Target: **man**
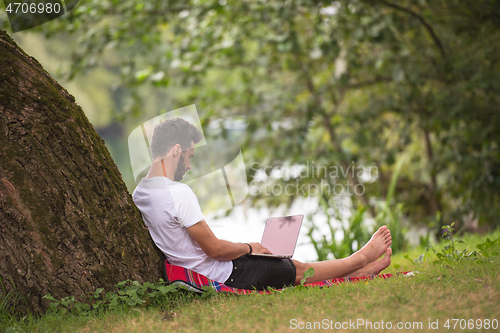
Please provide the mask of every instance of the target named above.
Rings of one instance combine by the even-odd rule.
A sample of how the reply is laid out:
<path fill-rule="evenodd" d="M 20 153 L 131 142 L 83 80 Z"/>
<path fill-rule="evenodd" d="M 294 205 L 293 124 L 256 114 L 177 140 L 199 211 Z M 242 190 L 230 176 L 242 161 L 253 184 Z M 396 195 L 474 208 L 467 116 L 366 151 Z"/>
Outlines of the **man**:
<path fill-rule="evenodd" d="M 184 267 L 235 288 L 263 290 L 268 287 L 279 288 L 290 285 L 300 284 L 305 271 L 310 267 L 314 268 L 314 275 L 306 279 L 306 283 L 335 278 L 361 276 L 378 274 L 389 266 L 392 250 L 388 247 L 392 244 L 390 231 L 384 226 L 378 229 L 367 244 L 361 249 L 347 258 L 311 263 L 304 263 L 291 259 L 282 259 L 248 256 L 249 253 L 271 253 L 268 249 L 257 243 L 236 243 L 219 239 L 213 233 L 205 221 L 196 196 L 188 185 L 176 182 L 181 180 L 186 172 L 191 169 L 190 161 L 194 153 L 194 145 L 201 140 L 202 134 L 191 124 L 180 118 L 175 118 L 161 122 L 155 127 L 151 145 L 153 161 L 149 172 L 133 192 L 133 200 L 139 209 L 155 243 L 164 254 L 171 264 Z"/>

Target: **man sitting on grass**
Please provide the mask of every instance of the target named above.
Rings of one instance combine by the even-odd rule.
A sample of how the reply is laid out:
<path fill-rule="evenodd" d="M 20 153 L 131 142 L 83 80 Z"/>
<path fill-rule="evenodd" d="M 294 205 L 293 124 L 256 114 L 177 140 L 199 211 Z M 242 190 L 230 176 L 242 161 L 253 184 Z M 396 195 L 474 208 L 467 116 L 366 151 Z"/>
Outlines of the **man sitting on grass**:
<path fill-rule="evenodd" d="M 237 243 L 219 239 L 213 233 L 204 218 L 196 196 L 188 185 L 180 183 L 186 171 L 191 169 L 190 161 L 194 153 L 194 145 L 201 140 L 202 134 L 195 126 L 180 118 L 174 118 L 162 122 L 155 127 L 151 144 L 153 162 L 147 176 L 143 178 L 133 193 L 133 200 L 139 209 L 153 239 L 157 246 L 165 255 L 170 264 L 181 266 L 206 276 L 211 279 L 239 289 L 262 290 L 268 287 L 279 288 L 286 286 L 299 284 L 308 268 L 314 268 L 314 275 L 306 279 L 307 283 L 342 277 L 352 277 L 378 274 L 390 265 L 392 250 L 388 247 L 392 244 L 390 230 L 385 226 L 380 227 L 372 236 L 369 242 L 357 252 L 346 258 L 312 263 L 303 263 L 293 259 L 281 259 L 252 256 L 247 256 L 250 252 L 259 253 L 271 253 L 259 243 Z"/>

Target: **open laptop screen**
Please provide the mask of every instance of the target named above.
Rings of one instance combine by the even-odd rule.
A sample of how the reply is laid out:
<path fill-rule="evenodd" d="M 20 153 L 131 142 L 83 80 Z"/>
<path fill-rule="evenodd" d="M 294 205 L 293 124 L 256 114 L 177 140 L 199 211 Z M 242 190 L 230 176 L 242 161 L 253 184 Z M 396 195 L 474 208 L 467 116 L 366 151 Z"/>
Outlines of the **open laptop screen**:
<path fill-rule="evenodd" d="M 268 248 L 274 255 L 282 255 L 289 256 L 293 255 L 303 219 L 303 215 L 293 215 L 295 216 L 277 217 L 268 218 L 263 235 L 261 243 L 264 247 Z"/>

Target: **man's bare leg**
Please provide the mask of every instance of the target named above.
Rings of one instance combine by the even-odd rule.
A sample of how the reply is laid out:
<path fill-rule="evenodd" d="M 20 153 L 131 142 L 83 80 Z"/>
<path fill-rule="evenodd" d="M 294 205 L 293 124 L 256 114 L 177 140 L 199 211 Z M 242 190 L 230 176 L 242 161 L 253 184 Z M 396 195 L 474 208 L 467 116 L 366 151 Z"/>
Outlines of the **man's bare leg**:
<path fill-rule="evenodd" d="M 303 263 L 296 260 L 293 260 L 296 267 L 296 279 L 295 284 L 299 284 L 306 270 L 312 267 L 315 271 L 314 276 L 307 278 L 306 283 L 321 281 L 329 279 L 344 277 L 357 271 L 371 263 L 374 262 L 384 254 L 392 243 L 389 229 L 385 226 L 381 226 L 372 236 L 372 237 L 368 243 L 355 253 L 346 258 L 312 263 Z M 369 268 L 372 269 L 371 265 Z"/>
<path fill-rule="evenodd" d="M 391 262 L 392 249 L 388 248 L 382 259 L 374 261 L 359 269 L 342 277 L 355 277 L 366 276 L 377 275 L 389 266 Z"/>

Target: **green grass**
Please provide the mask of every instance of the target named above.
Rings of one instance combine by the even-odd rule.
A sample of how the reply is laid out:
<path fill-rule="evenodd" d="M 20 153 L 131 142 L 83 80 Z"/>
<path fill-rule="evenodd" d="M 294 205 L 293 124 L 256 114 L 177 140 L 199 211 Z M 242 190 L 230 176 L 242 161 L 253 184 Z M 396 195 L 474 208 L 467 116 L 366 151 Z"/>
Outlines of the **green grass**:
<path fill-rule="evenodd" d="M 358 320 L 371 321 L 372 328 L 358 327 L 360 331 L 383 331 L 375 328 L 383 321 L 386 326 L 388 321 L 394 326 L 399 322 L 412 326 L 417 322 L 423 326 L 403 331 L 430 331 L 429 324 L 438 321 L 439 328 L 436 332 L 454 331 L 467 332 L 498 332 L 499 329 L 477 329 L 478 319 L 500 320 L 500 257 L 493 257 L 492 262 L 482 263 L 467 260 L 457 263 L 433 263 L 437 258 L 433 252 L 419 247 L 395 256 L 387 272 L 411 270 L 420 272 L 411 277 L 399 277 L 386 280 L 378 279 L 365 283 L 347 284 L 326 288 L 291 289 L 267 295 L 252 295 L 242 296 L 221 294 L 206 298 L 186 293 L 176 293 L 171 303 L 161 307 L 146 307 L 134 309 L 118 309 L 104 314 L 81 317 L 65 314 L 49 314 L 37 320 L 29 319 L 17 323 L 15 332 L 165 332 L 173 331 L 184 332 L 277 332 L 298 331 L 292 328 L 303 324 L 332 326 L 334 331 L 351 331 L 353 326 L 335 330 L 335 323 L 354 322 Z M 458 247 L 476 250 L 475 245 L 484 241 L 486 237 L 493 239 L 500 238 L 500 232 L 484 236 L 466 236 Z M 474 328 L 459 329 L 465 322 L 454 322 L 453 319 L 474 320 Z M 412 262 L 421 254 L 425 254 L 423 263 Z M 450 329 L 443 327 L 449 318 Z M 441 249 L 445 244 L 439 244 L 434 248 Z"/>

